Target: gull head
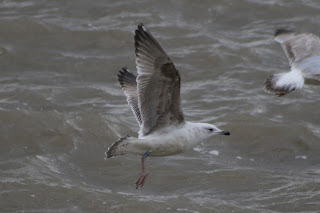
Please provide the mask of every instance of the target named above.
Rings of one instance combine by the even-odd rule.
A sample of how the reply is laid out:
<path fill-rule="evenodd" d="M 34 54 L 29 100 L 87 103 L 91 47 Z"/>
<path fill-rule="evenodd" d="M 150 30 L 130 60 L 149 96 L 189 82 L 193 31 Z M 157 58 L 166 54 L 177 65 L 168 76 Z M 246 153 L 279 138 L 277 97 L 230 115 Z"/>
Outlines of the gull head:
<path fill-rule="evenodd" d="M 230 132 L 223 130 L 221 130 L 215 126 L 211 124 L 203 123 L 198 123 L 197 126 L 197 128 L 199 132 L 202 136 L 204 138 L 208 138 L 215 135 L 230 135 Z"/>
<path fill-rule="evenodd" d="M 215 126 L 211 124 L 205 124 L 204 127 L 205 130 L 203 130 L 207 132 L 207 134 L 212 135 L 230 135 L 230 132 L 223 130 L 221 130 Z"/>

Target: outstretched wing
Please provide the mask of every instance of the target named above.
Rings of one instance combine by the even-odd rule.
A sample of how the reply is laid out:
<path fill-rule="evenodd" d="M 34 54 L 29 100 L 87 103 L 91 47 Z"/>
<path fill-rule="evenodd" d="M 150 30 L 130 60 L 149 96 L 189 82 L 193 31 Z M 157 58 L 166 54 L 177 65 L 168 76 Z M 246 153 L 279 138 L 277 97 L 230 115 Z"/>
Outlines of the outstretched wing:
<path fill-rule="evenodd" d="M 171 125 L 177 125 L 184 122 L 184 119 L 180 101 L 180 74 L 168 56 L 158 43 L 142 24 L 140 24 L 135 32 L 135 44 L 136 62 L 138 75 L 137 80 L 138 90 L 139 106 L 142 124 L 140 128 L 140 135 L 147 135 L 158 129 Z"/>
<path fill-rule="evenodd" d="M 319 37 L 309 33 L 296 34 L 295 32 L 288 30 L 282 29 L 278 29 L 275 33 L 275 40 L 280 43 L 289 61 L 290 65 L 294 63 L 298 63 L 304 59 L 308 57 L 313 56 L 320 55 L 320 41 Z"/>
<path fill-rule="evenodd" d="M 137 87 L 136 76 L 129 71 L 126 67 L 123 67 L 119 72 L 118 76 L 118 80 L 121 86 L 123 91 L 127 98 L 128 105 L 129 105 L 136 119 L 140 126 L 142 124 L 140 112 L 138 104 L 138 96 Z"/>
<path fill-rule="evenodd" d="M 289 61 L 291 67 L 292 67 L 290 72 L 276 74 L 269 76 L 265 82 L 265 90 L 269 92 L 273 93 L 279 96 L 282 96 L 292 91 L 301 89 L 304 84 L 305 78 L 316 79 L 319 72 L 320 46 L 320 39 L 316 36 L 312 34 L 308 33 L 297 34 L 292 31 L 284 29 L 279 29 L 275 31 L 274 39 L 280 43 Z"/>

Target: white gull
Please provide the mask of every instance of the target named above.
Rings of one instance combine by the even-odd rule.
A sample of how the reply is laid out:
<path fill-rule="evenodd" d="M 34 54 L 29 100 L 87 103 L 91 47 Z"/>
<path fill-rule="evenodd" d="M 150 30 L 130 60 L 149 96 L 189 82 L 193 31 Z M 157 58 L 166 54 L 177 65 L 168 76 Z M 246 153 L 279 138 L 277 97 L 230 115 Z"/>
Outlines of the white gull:
<path fill-rule="evenodd" d="M 291 71 L 286 73 L 281 73 L 272 75 L 267 78 L 265 84 L 265 91 L 273 93 L 279 96 L 282 96 L 292 91 L 301 89 L 304 84 L 306 78 L 306 83 L 313 84 L 320 84 L 320 41 L 319 37 L 309 33 L 296 34 L 295 32 L 288 30 L 282 29 L 278 29 L 275 33 L 275 40 L 280 43 L 289 61 L 291 67 Z"/>
<path fill-rule="evenodd" d="M 136 183 L 136 188 L 144 186 L 148 174 L 145 170 L 144 161 L 149 156 L 166 156 L 181 153 L 196 146 L 197 144 L 214 135 L 230 135 L 229 131 L 222 131 L 213 125 L 205 123 L 193 123 L 185 121 L 181 107 L 180 96 L 180 74 L 169 57 L 147 29 L 141 23 L 135 33 L 134 39 L 135 43 L 136 64 L 138 76 L 133 75 L 127 68 L 122 68 L 118 75 L 118 79 L 126 97 L 129 105 L 140 127 L 138 138 L 132 137 L 128 135 L 121 138 L 109 147 L 106 153 L 108 158 L 129 153 L 142 156 L 142 173 Z"/>

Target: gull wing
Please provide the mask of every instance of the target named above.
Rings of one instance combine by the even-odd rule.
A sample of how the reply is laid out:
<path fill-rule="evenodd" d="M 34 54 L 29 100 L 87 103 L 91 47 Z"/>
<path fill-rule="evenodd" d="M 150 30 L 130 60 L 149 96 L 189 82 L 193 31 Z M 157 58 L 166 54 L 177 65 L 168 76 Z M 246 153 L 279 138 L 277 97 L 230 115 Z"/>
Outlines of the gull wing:
<path fill-rule="evenodd" d="M 288 30 L 282 29 L 276 30 L 274 39 L 280 43 L 289 61 L 290 65 L 301 62 L 302 60 L 311 56 L 313 56 L 320 55 L 320 41 L 319 37 L 309 33 L 296 34 L 295 32 Z"/>
<path fill-rule="evenodd" d="M 156 130 L 172 125 L 178 125 L 184 122 L 184 116 L 181 108 L 180 93 L 180 74 L 168 56 L 159 44 L 143 25 L 141 23 L 135 33 L 135 45 L 136 63 L 138 75 L 137 79 L 138 93 L 138 101 L 141 117 L 142 124 L 140 127 L 139 135 L 147 135 Z"/>
<path fill-rule="evenodd" d="M 136 76 L 129 71 L 126 67 L 123 67 L 119 72 L 118 76 L 118 80 L 121 86 L 124 93 L 127 98 L 128 105 L 129 105 L 139 125 L 140 127 L 142 123 L 141 116 L 138 104 L 138 96 L 137 87 Z"/>

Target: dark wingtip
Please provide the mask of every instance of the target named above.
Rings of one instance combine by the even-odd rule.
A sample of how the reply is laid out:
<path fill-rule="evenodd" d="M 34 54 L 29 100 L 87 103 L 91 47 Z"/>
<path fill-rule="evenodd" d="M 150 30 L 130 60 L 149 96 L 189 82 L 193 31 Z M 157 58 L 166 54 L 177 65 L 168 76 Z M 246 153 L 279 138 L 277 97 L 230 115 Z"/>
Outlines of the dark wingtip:
<path fill-rule="evenodd" d="M 132 73 L 125 67 L 124 67 L 120 69 L 118 75 L 117 73 L 118 80 L 120 84 L 122 87 L 126 84 L 129 84 L 136 81 L 136 76 Z"/>
<path fill-rule="evenodd" d="M 143 23 L 140 23 L 137 27 L 136 31 L 135 31 L 137 35 L 137 32 L 141 31 L 145 31 L 146 28 L 145 27 Z"/>
<path fill-rule="evenodd" d="M 120 69 L 118 75 L 117 73 L 118 80 L 120 83 L 121 85 L 123 82 L 123 77 L 127 71 L 127 69 L 128 68 L 124 67 Z"/>
<path fill-rule="evenodd" d="M 135 51 L 136 56 L 138 56 L 138 55 L 140 44 L 145 38 L 146 37 L 145 34 L 144 26 L 142 23 L 138 25 L 136 30 L 135 31 L 134 41 Z"/>
<path fill-rule="evenodd" d="M 289 33 L 293 33 L 294 31 L 286 29 L 280 28 L 281 29 L 276 29 L 274 35 L 274 37 L 277 37 L 279 35 Z"/>

